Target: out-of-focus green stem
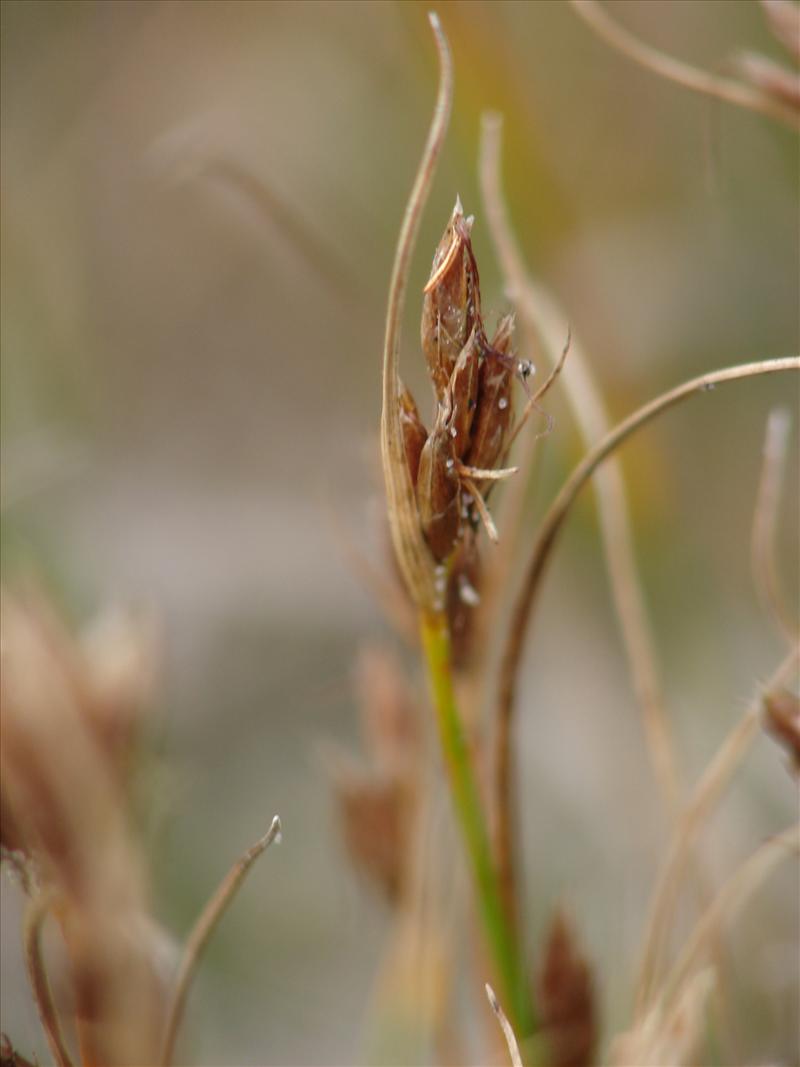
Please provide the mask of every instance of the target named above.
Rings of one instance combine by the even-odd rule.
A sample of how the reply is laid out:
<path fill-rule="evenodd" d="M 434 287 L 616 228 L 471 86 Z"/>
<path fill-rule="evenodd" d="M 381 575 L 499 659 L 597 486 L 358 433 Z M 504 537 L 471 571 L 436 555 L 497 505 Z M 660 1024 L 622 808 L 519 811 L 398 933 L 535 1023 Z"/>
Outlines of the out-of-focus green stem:
<path fill-rule="evenodd" d="M 497 874 L 492 857 L 488 832 L 466 737 L 455 700 L 451 662 L 450 638 L 446 617 L 441 614 L 422 613 L 420 620 L 422 643 L 456 816 L 462 832 L 474 878 L 480 915 L 513 1027 L 524 1049 L 532 1052 L 530 1040 L 536 1025 L 533 1002 L 520 952 L 521 946 L 515 941 L 503 907 Z"/>

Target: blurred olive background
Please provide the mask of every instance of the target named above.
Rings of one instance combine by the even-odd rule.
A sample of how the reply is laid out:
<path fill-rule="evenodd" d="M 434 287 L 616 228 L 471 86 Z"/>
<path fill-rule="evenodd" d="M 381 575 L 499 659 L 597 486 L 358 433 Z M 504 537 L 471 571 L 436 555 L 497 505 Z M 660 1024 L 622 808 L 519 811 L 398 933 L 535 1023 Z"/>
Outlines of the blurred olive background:
<path fill-rule="evenodd" d="M 353 549 L 384 567 L 377 440 L 383 314 L 396 234 L 429 119 L 437 75 L 424 6 L 408 2 L 3 2 L 2 7 L 2 390 L 3 574 L 9 584 L 33 573 L 78 624 L 107 603 L 145 605 L 158 618 L 164 649 L 140 806 L 158 916 L 179 940 L 234 857 L 280 812 L 285 842 L 262 859 L 215 937 L 188 1006 L 181 1056 L 192 1064 L 350 1064 L 362 1062 L 371 993 L 391 922 L 381 902 L 352 874 L 340 844 L 320 742 L 359 743 L 351 664 L 364 641 L 395 638 L 349 559 Z M 798 157 L 796 136 L 771 121 L 687 93 L 638 68 L 597 40 L 564 2 L 440 2 L 457 69 L 453 122 L 414 265 L 404 342 L 404 374 L 422 400 L 426 389 L 417 344 L 420 288 L 456 193 L 477 217 L 474 235 L 489 318 L 507 307 L 477 195 L 476 162 L 480 112 L 491 107 L 505 114 L 504 168 L 512 218 L 532 271 L 555 291 L 588 351 L 614 417 L 703 369 L 798 351 Z M 627 1023 L 641 929 L 666 835 L 609 598 L 589 495 L 556 555 L 526 659 L 518 747 L 531 929 L 540 931 L 555 900 L 568 901 L 597 969 L 605 1038 Z M 758 606 L 749 569 L 749 536 L 766 414 L 779 402 L 797 411 L 797 383 L 787 375 L 716 390 L 665 416 L 624 451 L 643 579 L 659 646 L 669 712 L 686 779 L 693 781 L 783 650 Z M 787 865 L 746 911 L 731 938 L 731 984 L 745 1062 L 797 1062 L 798 874 Z M 756 2 L 609 2 L 619 20 L 665 51 L 718 71 L 743 47 L 782 59 Z M 709 868 L 718 879 L 796 812 L 796 795 L 776 747 L 762 738 L 701 841 Z M 20 964 L 18 892 L 3 884 L 2 1024 L 24 1053 L 47 1057 Z M 581 452 L 570 417 L 556 389 L 529 526 Z M 779 537 L 780 572 L 797 602 L 797 428 Z"/>

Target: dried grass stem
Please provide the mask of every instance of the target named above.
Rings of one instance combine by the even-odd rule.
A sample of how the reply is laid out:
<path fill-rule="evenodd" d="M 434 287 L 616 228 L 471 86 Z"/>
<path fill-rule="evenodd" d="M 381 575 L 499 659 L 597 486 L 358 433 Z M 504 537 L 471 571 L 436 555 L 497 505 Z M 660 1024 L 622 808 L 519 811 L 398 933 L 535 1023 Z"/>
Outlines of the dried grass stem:
<path fill-rule="evenodd" d="M 24 954 L 36 1005 L 48 1044 L 58 1067 L 72 1067 L 72 1062 L 64 1040 L 52 996 L 42 953 L 41 938 L 43 927 L 51 907 L 52 897 L 46 892 L 39 892 L 28 904 L 24 919 Z"/>
<path fill-rule="evenodd" d="M 642 41 L 629 31 L 618 24 L 596 0 L 569 0 L 573 9 L 594 32 L 608 44 L 644 68 L 692 91 L 742 107 L 788 124 L 796 129 L 800 127 L 800 121 L 794 109 L 741 82 L 704 71 L 666 54 Z"/>
<path fill-rule="evenodd" d="M 436 610 L 439 598 L 435 582 L 434 563 L 424 539 L 418 516 L 415 493 L 406 461 L 400 411 L 399 350 L 402 318 L 410 266 L 420 222 L 447 129 L 451 107 L 453 86 L 453 66 L 448 44 L 436 14 L 430 13 L 429 18 L 434 35 L 440 63 L 440 78 L 438 94 L 428 136 L 406 208 L 398 240 L 390 283 L 384 340 L 381 433 L 382 458 L 391 536 L 401 570 L 415 605 L 424 610 Z"/>
<path fill-rule="evenodd" d="M 644 947 L 637 986 L 636 1006 L 637 1018 L 643 1018 L 651 1002 L 657 985 L 671 918 L 683 872 L 697 832 L 709 815 L 758 733 L 763 695 L 786 683 L 796 667 L 800 652 L 796 647 L 784 660 L 766 683 L 762 686 L 743 716 L 723 742 L 701 777 L 675 828 L 669 850 L 655 889 L 644 939 Z"/>
<path fill-rule="evenodd" d="M 496 723 L 510 723 L 516 695 L 517 677 L 528 626 L 546 566 L 562 528 L 579 494 L 598 468 L 633 434 L 660 414 L 691 396 L 708 391 L 716 386 L 761 375 L 800 370 L 800 357 L 785 357 L 726 368 L 696 377 L 668 391 L 641 407 L 616 426 L 584 457 L 564 484 L 540 525 L 520 592 L 513 608 L 500 668 L 496 714 Z"/>
<path fill-rule="evenodd" d="M 281 832 L 280 817 L 275 816 L 266 834 L 246 850 L 229 871 L 199 917 L 188 939 L 178 973 L 168 1013 L 160 1062 L 164 1067 L 168 1067 L 172 1059 L 176 1037 L 183 1015 L 190 986 L 206 944 L 256 859 L 278 838 Z"/>
<path fill-rule="evenodd" d="M 781 595 L 775 556 L 775 537 L 782 492 L 789 433 L 791 420 L 788 410 L 777 408 L 768 417 L 763 450 L 763 460 L 754 512 L 751 545 L 752 569 L 757 592 L 765 610 L 791 647 L 798 639 L 798 624 L 792 617 Z"/>
<path fill-rule="evenodd" d="M 613 458 L 594 480 L 602 539 L 614 601 L 637 698 L 640 704 L 651 761 L 667 810 L 675 813 L 680 788 L 661 692 L 654 643 L 637 572 L 621 465 Z M 541 344 L 554 366 L 544 388 L 548 388 L 570 351 L 570 368 L 563 380 L 567 399 L 587 448 L 609 431 L 610 421 L 580 343 L 570 335 L 559 359 L 556 354 L 567 327 L 550 296 L 530 282 L 510 225 L 501 189 L 500 162 L 502 118 L 490 113 L 483 118 L 479 166 L 481 186 L 490 229 L 509 288 L 531 347 Z M 502 703 L 495 723 L 494 778 L 496 792 L 497 854 L 505 894 L 512 912 L 516 911 L 513 860 L 513 785 L 511 763 L 512 703 Z"/>

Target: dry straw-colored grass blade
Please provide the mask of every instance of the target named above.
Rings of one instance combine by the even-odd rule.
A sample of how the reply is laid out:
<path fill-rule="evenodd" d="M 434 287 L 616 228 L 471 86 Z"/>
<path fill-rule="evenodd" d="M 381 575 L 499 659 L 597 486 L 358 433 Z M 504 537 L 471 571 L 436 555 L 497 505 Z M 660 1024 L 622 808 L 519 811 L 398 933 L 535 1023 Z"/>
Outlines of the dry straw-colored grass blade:
<path fill-rule="evenodd" d="M 275 815 L 267 832 L 245 851 L 229 871 L 201 914 L 189 936 L 179 968 L 167 1014 L 167 1018 L 159 1063 L 164 1067 L 168 1067 L 172 1060 L 176 1038 L 182 1020 L 190 986 L 204 950 L 210 938 L 255 861 L 272 844 L 281 840 L 281 823 L 279 817 Z"/>
<path fill-rule="evenodd" d="M 754 511 L 751 541 L 751 557 L 754 582 L 763 608 L 791 647 L 799 641 L 798 620 L 793 617 L 784 599 L 778 574 L 775 546 L 777 525 L 782 495 L 791 420 L 789 410 L 777 407 L 769 414 L 765 434 L 762 465 Z"/>
<path fill-rule="evenodd" d="M 687 89 L 764 115 L 787 124 L 796 129 L 800 128 L 800 112 L 796 105 L 767 90 L 763 85 L 753 84 L 707 72 L 667 54 L 644 42 L 613 19 L 604 6 L 595 0 L 570 0 L 573 9 L 591 28 L 605 42 L 647 70 Z"/>
<path fill-rule="evenodd" d="M 512 1067 L 524 1067 L 520 1052 L 518 1043 L 512 1027 L 501 1006 L 491 986 L 487 982 L 485 989 L 490 1006 L 498 1021 L 504 1036 L 508 1049 Z"/>
<path fill-rule="evenodd" d="M 449 48 L 437 16 L 432 13 L 429 17 L 436 43 L 440 65 L 440 84 L 430 130 L 404 216 L 396 250 L 389 292 L 384 343 L 381 430 L 382 459 L 391 536 L 400 569 L 412 599 L 419 609 L 432 612 L 439 609 L 443 591 L 437 582 L 436 565 L 423 535 L 418 513 L 415 490 L 406 460 L 402 420 L 402 388 L 399 375 L 399 355 L 401 324 L 410 267 L 422 212 L 428 195 L 448 125 L 452 99 L 453 73 Z"/>
<path fill-rule="evenodd" d="M 654 893 L 643 941 L 642 961 L 637 983 L 636 1002 L 637 1018 L 642 1018 L 654 999 L 663 968 L 662 962 L 676 900 L 693 844 L 700 829 L 708 819 L 758 733 L 763 694 L 771 692 L 786 682 L 797 669 L 798 650 L 794 649 L 784 660 L 751 703 L 740 720 L 723 741 L 698 782 L 677 823 Z"/>

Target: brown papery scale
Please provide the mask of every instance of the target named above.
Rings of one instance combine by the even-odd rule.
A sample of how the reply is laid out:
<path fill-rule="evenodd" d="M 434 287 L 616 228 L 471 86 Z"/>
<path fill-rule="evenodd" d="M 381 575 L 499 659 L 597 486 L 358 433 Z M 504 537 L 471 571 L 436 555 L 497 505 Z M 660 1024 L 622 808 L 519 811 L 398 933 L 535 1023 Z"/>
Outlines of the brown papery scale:
<path fill-rule="evenodd" d="M 401 383 L 400 394 L 400 419 L 407 464 L 411 478 L 412 483 L 416 488 L 421 453 L 428 436 L 427 431 L 419 415 L 417 407 L 412 395 L 406 387 Z"/>
<path fill-rule="evenodd" d="M 491 344 L 491 351 L 484 355 L 480 368 L 477 404 L 471 430 L 471 444 L 465 461 L 471 467 L 487 470 L 494 468 L 503 458 L 513 415 L 513 388 L 514 375 L 512 353 L 512 342 L 514 323 L 514 315 L 506 315 L 500 322 Z"/>
<path fill-rule="evenodd" d="M 441 403 L 447 389 L 457 360 L 476 324 L 480 325 L 480 306 L 479 281 L 470 239 L 471 220 L 465 219 L 461 205 L 458 199 L 452 215 L 434 256 L 431 274 L 424 291 L 421 330 L 421 343 L 436 396 Z"/>
<path fill-rule="evenodd" d="M 456 458 L 463 458 L 470 448 L 471 431 L 477 404 L 480 370 L 480 343 L 477 331 L 473 330 L 459 356 L 454 367 L 448 390 L 448 397 L 451 407 L 449 426 Z"/>
<path fill-rule="evenodd" d="M 440 405 L 435 425 L 421 453 L 416 490 L 419 518 L 423 533 L 433 555 L 438 562 L 444 561 L 452 552 L 457 542 L 460 530 L 460 484 L 456 466 L 453 441 L 450 431 L 450 408 L 446 402 Z"/>

